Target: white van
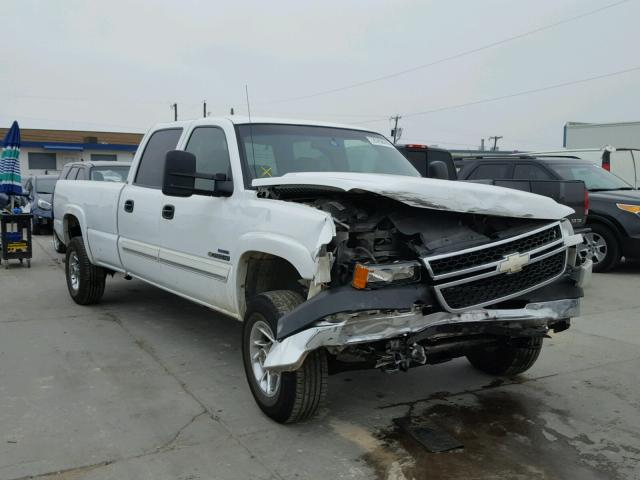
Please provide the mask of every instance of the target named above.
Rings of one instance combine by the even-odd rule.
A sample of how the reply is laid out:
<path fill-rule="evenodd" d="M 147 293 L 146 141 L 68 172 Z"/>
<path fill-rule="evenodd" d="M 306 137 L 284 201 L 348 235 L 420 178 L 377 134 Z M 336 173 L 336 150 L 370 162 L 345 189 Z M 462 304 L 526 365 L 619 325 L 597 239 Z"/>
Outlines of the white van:
<path fill-rule="evenodd" d="M 611 146 L 607 146 L 600 149 L 593 148 L 577 149 L 563 149 L 555 151 L 547 151 L 529 152 L 528 155 L 551 156 L 570 156 L 592 161 L 624 180 L 636 189 L 640 188 L 640 149 L 630 148 L 616 148 Z"/>

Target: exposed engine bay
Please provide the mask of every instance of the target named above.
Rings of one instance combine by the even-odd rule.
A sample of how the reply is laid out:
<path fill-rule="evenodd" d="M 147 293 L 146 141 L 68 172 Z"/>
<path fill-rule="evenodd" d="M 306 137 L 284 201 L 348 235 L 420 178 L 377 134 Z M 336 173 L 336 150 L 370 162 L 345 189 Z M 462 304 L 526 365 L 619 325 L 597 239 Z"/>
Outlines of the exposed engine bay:
<path fill-rule="evenodd" d="M 550 222 L 543 220 L 497 217 L 485 215 L 440 211 L 408 206 L 400 202 L 372 193 L 321 192 L 314 188 L 311 192 L 296 188 L 295 192 L 283 192 L 278 198 L 304 203 L 331 214 L 336 227 L 336 237 L 327 248 L 334 258 L 331 275 L 333 286 L 350 284 L 356 263 L 369 264 L 378 264 L 418 259 L 431 255 L 460 250 L 511 237 L 536 228 Z"/>
<path fill-rule="evenodd" d="M 561 331 L 569 327 L 569 318 L 575 314 L 582 292 L 574 278 L 575 246 L 582 238 L 558 220 L 518 218 L 423 208 L 363 190 L 346 192 L 325 186 L 278 186 L 259 192 L 261 196 L 304 204 L 329 213 L 335 225 L 335 237 L 326 245 L 324 254 L 332 258 L 330 281 L 317 296 L 308 300 L 304 306 L 282 318 L 278 328 L 278 340 L 283 342 L 266 363 L 277 368 L 293 369 L 298 363 L 283 367 L 288 361 L 278 356 L 303 358 L 305 351 L 322 346 L 331 354 L 333 370 L 376 367 L 386 372 L 404 371 L 413 366 L 443 362 L 478 350 L 500 346 L 510 348 L 545 337 L 550 330 Z M 368 279 L 383 281 L 358 284 L 359 269 L 368 270 Z M 397 265 L 399 270 L 414 268 L 419 275 L 396 275 L 392 271 Z M 295 355 L 290 352 L 298 347 L 302 349 Z M 296 346 L 284 349 L 287 342 Z"/>

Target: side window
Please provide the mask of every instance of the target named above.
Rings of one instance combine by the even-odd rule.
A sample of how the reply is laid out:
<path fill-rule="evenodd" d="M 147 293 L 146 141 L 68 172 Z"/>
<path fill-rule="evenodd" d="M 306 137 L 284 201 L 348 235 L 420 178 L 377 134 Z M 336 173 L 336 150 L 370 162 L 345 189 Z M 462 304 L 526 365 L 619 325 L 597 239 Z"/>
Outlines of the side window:
<path fill-rule="evenodd" d="M 196 171 L 199 173 L 212 174 L 212 175 L 221 173 L 227 175 L 227 179 L 231 179 L 231 167 L 228 147 L 225 134 L 220 128 L 214 127 L 199 127 L 194 129 L 189 139 L 185 150 L 195 155 L 196 159 Z M 195 188 L 205 190 L 213 190 L 213 181 L 202 179 L 195 179 Z"/>
<path fill-rule="evenodd" d="M 67 179 L 69 171 L 71 167 L 72 166 L 68 164 L 64 166 L 62 171 L 60 175 L 60 179 Z"/>
<path fill-rule="evenodd" d="M 72 167 L 67 176 L 66 179 L 71 180 L 75 180 L 77 177 L 78 172 L 79 168 L 77 167 Z"/>
<path fill-rule="evenodd" d="M 472 179 L 483 179 L 498 180 L 511 179 L 511 164 L 503 163 L 505 164 L 482 164 L 477 167 L 472 173 L 469 178 Z"/>
<path fill-rule="evenodd" d="M 528 163 L 530 164 L 519 164 L 514 167 L 514 174 L 513 178 L 520 180 L 550 180 L 552 179 L 550 175 L 540 167 L 537 165 Z"/>
<path fill-rule="evenodd" d="M 175 149 L 182 132 L 181 128 L 161 130 L 154 132 L 146 144 L 143 152 L 134 182 L 134 184 L 146 187 L 155 188 L 160 188 L 162 184 L 162 180 L 164 169 L 164 162 L 166 153 L 171 150 Z"/>

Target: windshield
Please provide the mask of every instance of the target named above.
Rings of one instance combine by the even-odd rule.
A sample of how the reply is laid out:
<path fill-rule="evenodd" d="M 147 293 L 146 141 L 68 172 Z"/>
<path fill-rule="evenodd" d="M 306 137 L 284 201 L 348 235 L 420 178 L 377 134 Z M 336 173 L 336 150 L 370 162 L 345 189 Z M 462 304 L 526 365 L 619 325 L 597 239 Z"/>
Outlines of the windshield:
<path fill-rule="evenodd" d="M 58 179 L 57 178 L 40 178 L 36 180 L 36 189 L 37 193 L 42 194 L 52 194 L 56 183 Z"/>
<path fill-rule="evenodd" d="M 399 151 L 380 134 L 337 128 L 275 124 L 239 125 L 238 131 L 245 163 L 250 181 L 256 178 L 278 177 L 292 172 L 343 172 L 388 174 L 420 177 L 419 173 Z"/>
<path fill-rule="evenodd" d="M 585 184 L 587 189 L 591 191 L 604 190 L 609 190 L 632 189 L 631 186 L 618 177 L 605 170 L 598 165 L 586 163 L 582 164 L 554 164 L 550 161 L 547 165 L 565 180 L 582 180 Z"/>
<path fill-rule="evenodd" d="M 98 181 L 125 182 L 127 178 L 130 166 L 125 166 L 101 167 L 93 167 L 91 170 L 91 180 Z"/>

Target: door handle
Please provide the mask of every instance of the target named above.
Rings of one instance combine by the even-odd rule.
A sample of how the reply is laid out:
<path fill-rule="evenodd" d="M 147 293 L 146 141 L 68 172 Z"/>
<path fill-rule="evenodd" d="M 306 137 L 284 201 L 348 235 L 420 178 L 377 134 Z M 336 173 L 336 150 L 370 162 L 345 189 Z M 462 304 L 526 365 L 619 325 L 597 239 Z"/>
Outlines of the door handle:
<path fill-rule="evenodd" d="M 126 200 L 124 203 L 124 211 L 129 213 L 133 212 L 134 208 L 134 201 L 132 200 Z"/>
<path fill-rule="evenodd" d="M 164 205 L 162 209 L 162 217 L 169 220 L 173 219 L 175 211 L 175 209 L 173 205 Z"/>

